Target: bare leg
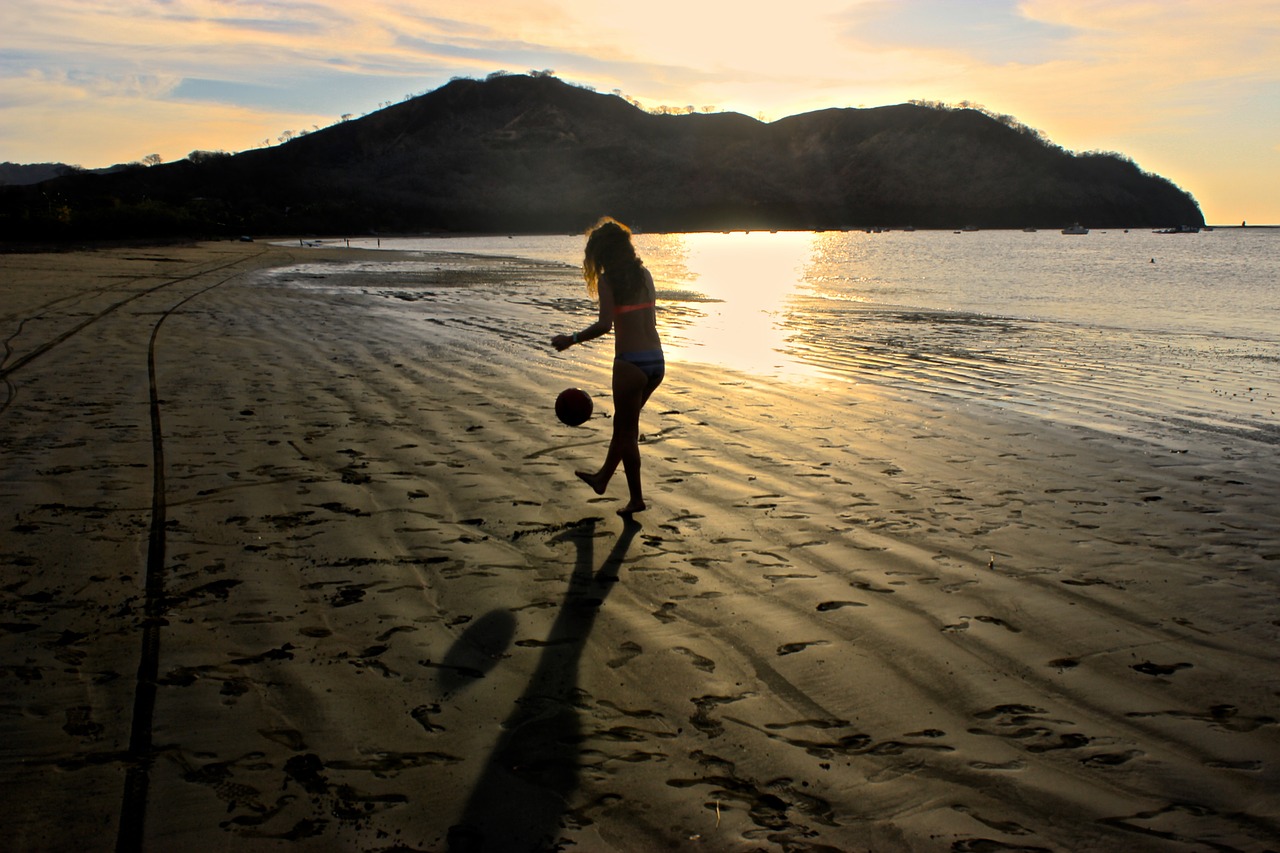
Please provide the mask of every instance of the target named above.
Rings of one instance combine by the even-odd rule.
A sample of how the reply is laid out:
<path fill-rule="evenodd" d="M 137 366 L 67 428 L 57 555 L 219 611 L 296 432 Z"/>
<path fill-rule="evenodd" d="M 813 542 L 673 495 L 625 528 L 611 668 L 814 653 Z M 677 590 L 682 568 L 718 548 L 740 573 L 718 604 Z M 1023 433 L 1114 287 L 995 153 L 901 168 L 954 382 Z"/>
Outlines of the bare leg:
<path fill-rule="evenodd" d="M 622 516 L 645 510 L 640 472 L 641 465 L 638 444 L 640 411 L 652 390 L 648 377 L 636 366 L 624 361 L 615 361 L 613 376 L 613 392 L 615 407 L 612 438 L 603 464 L 596 473 L 577 471 L 577 476 L 589 485 L 598 494 L 603 494 L 619 464 L 624 465 L 629 491 L 629 502 L 617 512 Z"/>
<path fill-rule="evenodd" d="M 639 415 L 651 395 L 662 381 L 662 376 L 652 379 L 637 368 L 632 373 L 644 376 L 643 385 L 638 389 L 639 395 L 635 401 L 634 416 L 629 425 L 629 435 L 621 448 L 623 464 L 629 491 L 629 501 L 624 507 L 618 510 L 618 514 L 626 518 L 647 508 L 643 495 L 641 472 L 641 458 L 638 445 L 639 435 Z"/>

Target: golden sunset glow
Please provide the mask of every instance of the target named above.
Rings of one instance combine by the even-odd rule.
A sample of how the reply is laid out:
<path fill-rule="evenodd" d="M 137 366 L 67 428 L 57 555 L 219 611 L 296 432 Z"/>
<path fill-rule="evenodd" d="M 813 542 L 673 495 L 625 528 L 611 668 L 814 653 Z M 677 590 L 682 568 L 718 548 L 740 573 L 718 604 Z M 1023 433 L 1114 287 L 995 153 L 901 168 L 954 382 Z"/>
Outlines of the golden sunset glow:
<path fill-rule="evenodd" d="M 664 347 L 675 358 L 710 359 L 755 374 L 768 373 L 798 376 L 814 372 L 786 354 L 788 332 L 781 321 L 788 300 L 801 280 L 801 272 L 810 256 L 815 235 L 806 231 L 769 234 L 736 232 L 726 234 L 638 235 L 636 245 L 659 281 L 691 281 L 701 300 L 682 312 L 693 317 L 669 329 Z"/>
<path fill-rule="evenodd" d="M 563 79 L 604 92 L 618 91 L 650 108 L 730 110 L 767 120 L 827 107 L 879 106 L 912 100 L 975 103 L 1015 117 L 1071 151 L 1117 150 L 1194 194 L 1211 223 L 1280 223 L 1280 3 L 1262 0 L 1229 3 L 1013 0 L 821 0 L 726 11 L 724 4 L 665 0 L 621 7 L 571 0 L 499 0 L 482 4 L 409 0 L 341 4 L 325 0 L 290 2 L 50 0 L 36 4 L 7 4 L 0 13 L 0 159 L 15 162 L 65 162 L 96 168 L 157 153 L 168 162 L 197 149 L 237 151 L 277 142 L 285 132 L 311 131 L 439 87 L 455 76 L 482 77 L 494 71 L 552 70 Z"/>

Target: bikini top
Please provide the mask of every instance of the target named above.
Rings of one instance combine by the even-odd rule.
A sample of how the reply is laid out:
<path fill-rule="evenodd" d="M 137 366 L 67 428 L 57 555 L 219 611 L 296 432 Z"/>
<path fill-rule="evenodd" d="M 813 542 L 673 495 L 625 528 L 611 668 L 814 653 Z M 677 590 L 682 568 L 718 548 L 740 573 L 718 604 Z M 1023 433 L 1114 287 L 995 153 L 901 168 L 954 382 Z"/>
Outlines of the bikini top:
<path fill-rule="evenodd" d="M 615 316 L 648 308 L 654 308 L 656 304 L 653 300 L 649 302 L 632 304 L 616 305 L 614 311 Z"/>

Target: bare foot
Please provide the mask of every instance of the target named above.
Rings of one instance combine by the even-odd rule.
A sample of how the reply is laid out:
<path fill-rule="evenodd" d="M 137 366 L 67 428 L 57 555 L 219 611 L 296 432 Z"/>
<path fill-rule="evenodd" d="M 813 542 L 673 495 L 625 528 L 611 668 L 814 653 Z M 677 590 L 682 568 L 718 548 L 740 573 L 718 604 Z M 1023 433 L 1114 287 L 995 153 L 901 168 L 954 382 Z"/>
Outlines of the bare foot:
<path fill-rule="evenodd" d="M 597 495 L 603 495 L 607 485 L 607 481 L 601 482 L 597 475 L 581 471 L 576 471 L 576 476 L 589 485 Z"/>
<path fill-rule="evenodd" d="M 646 503 L 642 500 L 633 500 L 623 507 L 617 510 L 617 514 L 624 517 L 628 517 L 636 513 L 642 512 L 647 509 Z"/>

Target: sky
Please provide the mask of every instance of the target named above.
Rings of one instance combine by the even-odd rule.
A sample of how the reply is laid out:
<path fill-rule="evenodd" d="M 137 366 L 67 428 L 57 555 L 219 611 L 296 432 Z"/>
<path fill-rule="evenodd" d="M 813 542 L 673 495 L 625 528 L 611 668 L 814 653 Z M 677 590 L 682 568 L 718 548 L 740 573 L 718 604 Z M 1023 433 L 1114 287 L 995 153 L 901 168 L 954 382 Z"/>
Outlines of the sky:
<path fill-rule="evenodd" d="M 605 93 L 618 91 L 645 105 L 738 112 L 767 121 L 828 107 L 872 107 L 918 100 L 974 104 L 1014 117 L 1070 151 L 1117 151 L 1192 193 L 1211 224 L 1280 224 L 1280 0 L 795 0 L 755 4 L 684 0 L 603 3 L 596 0 L 104 0 L 39 0 L 0 3 L 0 162 L 61 162 L 94 168 L 158 155 L 167 163 L 197 150 L 241 151 L 362 115 L 440 87 L 455 77 L 483 78 L 492 72 L 552 71 L 561 79 Z"/>

